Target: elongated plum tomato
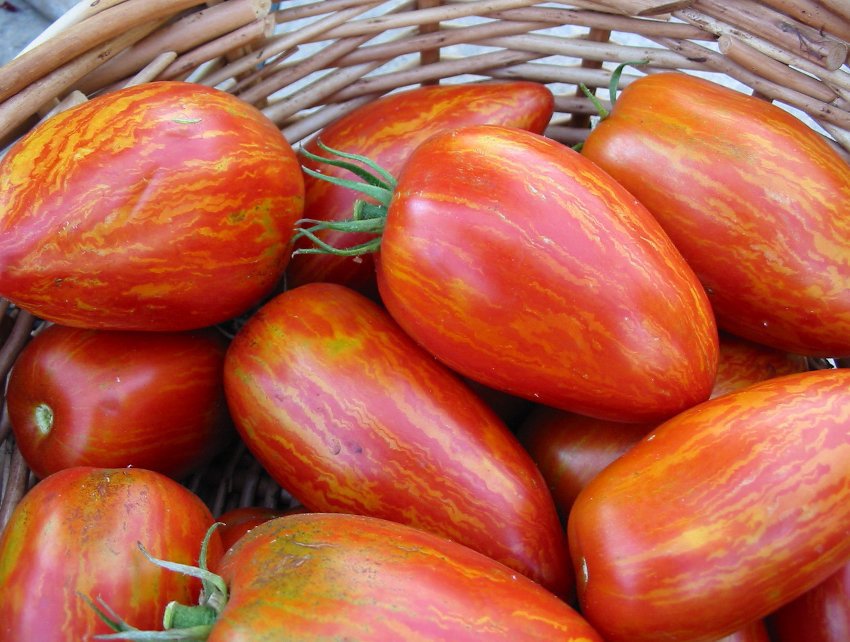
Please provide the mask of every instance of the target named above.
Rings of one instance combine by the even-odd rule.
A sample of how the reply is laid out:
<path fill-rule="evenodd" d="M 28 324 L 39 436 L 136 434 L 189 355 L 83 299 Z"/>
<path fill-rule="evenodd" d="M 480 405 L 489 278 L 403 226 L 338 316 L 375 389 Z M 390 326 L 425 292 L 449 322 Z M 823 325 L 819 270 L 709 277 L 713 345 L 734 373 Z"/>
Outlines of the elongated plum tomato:
<path fill-rule="evenodd" d="M 273 478 L 311 511 L 363 514 L 404 523 L 442 535 L 481 552 L 534 579 L 558 595 L 570 597 L 574 581 L 563 531 L 545 482 L 527 453 L 493 411 L 451 372 L 409 338 L 379 306 L 361 294 L 338 284 L 312 283 L 282 293 L 265 304 L 245 324 L 228 347 L 224 375 L 226 398 L 243 441 Z"/>
<path fill-rule="evenodd" d="M 295 154 L 276 126 L 255 108 L 222 91 L 189 83 L 164 81 L 117 90 L 51 117 L 17 142 L 0 162 L 0 294 L 36 316 L 68 326 L 129 330 L 181 330 L 205 327 L 242 314 L 268 295 L 281 278 L 289 256 L 293 224 L 303 211 L 303 178 Z"/>
<path fill-rule="evenodd" d="M 618 180 L 653 213 L 705 285 L 720 326 L 734 334 L 793 353 L 818 356 L 845 356 L 850 352 L 850 167 L 818 134 L 780 107 L 700 78 L 673 72 L 648 75 L 624 88 L 611 113 L 589 135 L 581 152 Z"/>
<path fill-rule="evenodd" d="M 135 468 L 109 469 L 78 467 L 63 470 L 41 481 L 27 493 L 14 510 L 0 540 L 0 642 L 91 640 L 94 635 L 111 632 L 83 598 L 102 599 L 130 624 L 140 628 L 153 628 L 162 620 L 164 608 L 171 601 L 187 602 L 197 599 L 201 584 L 196 580 L 154 566 L 143 555 L 136 544 L 140 543 L 154 556 L 185 564 L 196 565 L 203 537 L 214 521 L 209 510 L 197 496 L 170 478 L 154 472 Z M 216 564 L 223 552 L 217 533 L 213 533 L 209 548 L 209 559 Z"/>
<path fill-rule="evenodd" d="M 7 393 L 9 416 L 17 444 L 29 467 L 41 478 L 61 469 L 76 466 L 117 467 L 132 466 L 154 470 L 179 479 L 209 461 L 234 435 L 223 391 L 223 367 L 227 341 L 214 329 L 168 333 L 90 330 L 53 325 L 40 332 L 21 352 L 10 375 Z"/>
<path fill-rule="evenodd" d="M 520 441 L 532 457 L 546 480 L 561 515 L 566 518 L 579 491 L 608 465 L 627 451 L 656 427 L 659 422 L 639 423 L 626 423 L 596 418 L 538 405 L 523 420 L 516 433 Z M 807 359 L 720 332 L 720 346 L 717 373 L 710 397 L 719 396 L 774 377 L 808 370 Z"/>
<path fill-rule="evenodd" d="M 553 113 L 554 97 L 544 84 L 525 81 L 491 82 L 425 86 L 391 94 L 357 108 L 326 127 L 305 145 L 306 150 L 318 155 L 325 155 L 318 145 L 319 140 L 328 147 L 367 156 L 395 175 L 401 168 L 411 151 L 434 133 L 464 125 L 481 124 L 496 124 L 516 127 L 542 134 Z M 347 257 L 322 254 L 304 254 L 293 257 L 287 269 L 287 282 L 290 287 L 313 281 L 341 283 L 368 294 L 375 294 L 375 271 L 371 256 Z M 304 217 L 326 220 L 343 220 L 350 217 L 357 196 L 353 191 L 306 175 Z M 353 245 L 367 238 L 362 234 L 349 234 L 327 230 L 319 236 L 331 245 L 342 247 Z M 346 176 L 345 170 L 321 165 L 322 171 L 334 176 Z M 321 168 L 315 161 L 305 160 L 304 164 L 314 169 Z M 303 241 L 295 247 L 307 247 Z"/>
<path fill-rule="evenodd" d="M 460 128 L 432 136 L 410 155 L 395 184 L 387 184 L 385 219 L 375 216 L 369 224 L 383 225 L 377 265 L 377 279 L 382 302 L 405 331 L 450 368 L 485 385 L 547 405 L 603 418 L 636 422 L 663 419 L 708 398 L 715 374 L 718 346 L 717 329 L 705 292 L 689 267 L 649 212 L 616 182 L 573 149 L 541 136 L 514 128 L 484 125 Z"/>
<path fill-rule="evenodd" d="M 776 642 L 845 642 L 850 639 L 850 563 L 846 563 L 835 573 L 807 592 L 781 607 L 771 615 L 769 619 Z"/>
<path fill-rule="evenodd" d="M 433 641 L 528 640 L 575 642 L 602 642 L 598 634 L 572 608 L 535 583 L 499 563 L 460 544 L 411 527 L 369 517 L 335 514 L 304 514 L 274 519 L 251 530 L 222 560 L 221 573 L 233 593 L 208 642 L 255 639 L 258 623 L 266 622 L 271 629 L 276 613 L 277 626 L 284 626 L 288 640 L 354 639 L 366 641 L 407 640 Z"/>
<path fill-rule="evenodd" d="M 568 538 L 578 578 L 578 594 L 582 612 L 608 642 L 688 641 L 710 642 L 768 614 L 825 580 L 850 560 L 850 540 L 847 536 L 850 504 L 850 370 L 834 369 L 797 373 L 774 378 L 704 402 L 668 420 L 594 478 L 578 495 L 568 519 Z"/>

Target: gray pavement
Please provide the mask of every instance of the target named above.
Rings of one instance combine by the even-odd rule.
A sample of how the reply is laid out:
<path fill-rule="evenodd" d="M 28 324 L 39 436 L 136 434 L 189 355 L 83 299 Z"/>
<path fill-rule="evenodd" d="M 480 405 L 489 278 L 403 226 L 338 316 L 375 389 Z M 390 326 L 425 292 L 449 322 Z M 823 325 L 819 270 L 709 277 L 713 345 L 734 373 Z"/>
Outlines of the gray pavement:
<path fill-rule="evenodd" d="M 53 21 L 43 13 L 27 0 L 0 0 L 0 65 L 5 64 L 25 47 Z M 41 9 L 49 9 L 51 4 L 57 5 L 61 3 L 40 2 L 46 6 Z"/>

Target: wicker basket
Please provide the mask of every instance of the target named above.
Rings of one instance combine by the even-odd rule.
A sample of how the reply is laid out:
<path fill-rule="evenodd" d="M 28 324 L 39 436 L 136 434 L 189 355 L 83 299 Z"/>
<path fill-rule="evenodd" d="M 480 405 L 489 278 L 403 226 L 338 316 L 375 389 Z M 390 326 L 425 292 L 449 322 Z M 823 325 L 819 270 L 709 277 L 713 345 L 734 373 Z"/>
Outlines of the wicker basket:
<path fill-rule="evenodd" d="M 850 158 L 850 70 L 847 65 L 850 36 L 850 7 L 845 0 L 684 0 L 589 0 L 539 3 L 526 0 L 421 0 L 417 1 L 295 0 L 271 4 L 268 0 L 84 0 L 55 23 L 26 50 L 0 70 L 0 150 L 48 115 L 109 89 L 160 79 L 181 79 L 221 88 L 260 108 L 295 145 L 350 110 L 392 90 L 423 84 L 488 79 L 527 79 L 545 83 L 556 97 L 555 112 L 546 135 L 571 145 L 585 138 L 596 109 L 577 87 L 580 82 L 593 89 L 608 86 L 611 72 L 621 61 L 648 60 L 649 66 L 627 70 L 619 81 L 623 86 L 641 74 L 669 68 L 702 75 L 788 107 Z M 287 506 L 292 499 L 269 478 L 243 447 L 185 482 L 208 502 L 215 514 L 239 505 Z M 15 447 L 5 410 L 0 421 L 0 530 L 34 479 Z M 38 320 L 0 299 L 0 375 L 5 380 L 16 356 L 39 325 Z"/>

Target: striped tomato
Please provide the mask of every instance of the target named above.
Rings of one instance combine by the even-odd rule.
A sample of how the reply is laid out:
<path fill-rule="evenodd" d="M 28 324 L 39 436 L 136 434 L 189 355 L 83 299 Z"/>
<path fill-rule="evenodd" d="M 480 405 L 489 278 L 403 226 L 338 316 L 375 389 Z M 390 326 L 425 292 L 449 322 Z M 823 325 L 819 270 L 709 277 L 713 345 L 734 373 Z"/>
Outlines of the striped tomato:
<path fill-rule="evenodd" d="M 591 417 L 544 406 L 536 406 L 523 420 L 517 430 L 517 436 L 536 462 L 549 486 L 558 509 L 562 516 L 568 515 L 571 506 L 581 489 L 608 465 L 627 451 L 657 426 L 659 422 L 625 423 Z M 718 366 L 711 397 L 719 396 L 767 379 L 808 369 L 807 360 L 797 355 L 792 355 L 721 332 L 720 337 Z"/>
<path fill-rule="evenodd" d="M 601 637 L 573 608 L 537 584 L 492 559 L 455 542 L 406 525 L 365 516 L 323 513 L 293 515 L 272 519 L 252 529 L 225 554 L 200 605 L 177 604 L 165 624 L 166 633 L 129 631 L 114 639 L 144 640 L 163 639 L 220 642 L 286 640 L 290 642 L 313 642 L 321 640 L 440 642 L 551 642 L 603 642 Z M 188 629 L 185 624 L 200 621 L 205 625 Z"/>
<path fill-rule="evenodd" d="M 559 595 L 571 595 L 573 582 L 564 532 L 545 484 L 533 462 L 496 414 L 473 392 L 409 338 L 375 302 L 339 284 L 312 283 L 290 290 L 272 299 L 248 320 L 229 346 L 225 362 L 225 392 L 234 421 L 245 442 L 267 471 L 310 511 L 364 514 L 409 524 L 436 533 L 480 551 L 532 578 Z"/>
<path fill-rule="evenodd" d="M 410 152 L 434 133 L 458 126 L 489 123 L 513 126 L 539 133 L 543 132 L 553 113 L 553 97 L 546 85 L 525 81 L 494 82 L 425 86 L 390 94 L 356 109 L 325 128 L 304 146 L 309 152 L 322 155 L 317 140 L 332 148 L 368 156 L 396 175 Z M 363 292 L 374 294 L 375 286 L 374 265 L 371 256 L 351 257 L 306 254 L 293 257 L 287 271 L 287 281 L 290 287 L 313 281 L 328 281 L 344 284 Z M 325 220 L 340 220 L 350 217 L 357 195 L 352 191 L 307 175 L 305 179 L 305 216 Z M 364 240 L 365 236 L 328 230 L 320 236 L 328 243 L 342 247 Z M 331 175 L 345 176 L 344 170 L 324 165 L 321 170 Z M 305 164 L 315 170 L 320 167 L 316 162 L 307 160 Z"/>
<path fill-rule="evenodd" d="M 696 77 L 673 72 L 648 75 L 625 87 L 609 115 L 590 134 L 581 152 L 623 184 L 654 214 L 705 285 L 720 326 L 737 335 L 790 352 L 824 356 L 850 356 L 850 209 L 850 167 L 820 136 L 795 117 L 775 105 Z"/>
<path fill-rule="evenodd" d="M 706 401 L 664 423 L 598 475 L 580 493 L 569 516 L 568 537 L 578 580 L 578 591 L 582 612 L 609 642 L 713 641 L 765 616 L 821 582 L 850 560 L 850 418 L 850 370 L 836 369 L 789 374 Z"/>
<path fill-rule="evenodd" d="M 850 563 L 846 563 L 841 569 L 813 588 L 780 608 L 772 614 L 769 619 L 776 642 L 845 642 L 850 639 Z"/>
<path fill-rule="evenodd" d="M 485 125 L 455 129 L 432 136 L 410 155 L 397 180 L 381 176 L 384 186 L 364 189 L 382 200 L 384 208 L 366 208 L 352 224 L 371 226 L 380 236 L 360 246 L 363 252 L 380 247 L 377 274 L 380 297 L 390 313 L 411 337 L 455 371 L 487 386 L 548 405 L 603 418 L 634 422 L 664 419 L 709 397 L 716 367 L 718 343 L 715 321 L 701 284 L 655 220 L 625 189 L 579 154 L 555 141 L 515 128 Z M 301 233 L 308 236 L 323 226 L 304 222 Z"/>
<path fill-rule="evenodd" d="M 40 332 L 21 352 L 9 377 L 7 397 L 9 415 L 16 443 L 29 466 L 40 478 L 72 466 L 122 467 L 129 466 L 151 469 L 179 479 L 208 462 L 234 435 L 224 396 L 222 374 L 227 343 L 222 334 L 212 330 L 155 333 L 90 330 L 53 325 Z"/>
<path fill-rule="evenodd" d="M 238 316 L 259 302 L 279 281 L 287 263 L 293 224 L 303 210 L 303 177 L 294 153 L 275 125 L 253 107 L 221 91 L 189 83 L 157 82 L 111 92 L 50 118 L 15 144 L 0 163 L 0 295 L 38 316 L 64 325 L 108 329 L 173 330 L 200 328 Z"/>
<path fill-rule="evenodd" d="M 15 508 L 0 540 L 0 642 L 60 642 L 88 640 L 111 631 L 83 598 L 104 600 L 132 625 L 145 629 L 157 626 L 169 601 L 187 602 L 199 597 L 200 581 L 153 566 L 138 548 L 139 542 L 154 555 L 183 564 L 197 563 L 203 537 L 214 521 L 209 510 L 198 497 L 177 482 L 158 473 L 138 468 L 111 469 L 76 467 L 61 471 L 39 482 Z M 223 553 L 218 533 L 214 533 L 208 550 L 210 563 L 216 563 Z"/>

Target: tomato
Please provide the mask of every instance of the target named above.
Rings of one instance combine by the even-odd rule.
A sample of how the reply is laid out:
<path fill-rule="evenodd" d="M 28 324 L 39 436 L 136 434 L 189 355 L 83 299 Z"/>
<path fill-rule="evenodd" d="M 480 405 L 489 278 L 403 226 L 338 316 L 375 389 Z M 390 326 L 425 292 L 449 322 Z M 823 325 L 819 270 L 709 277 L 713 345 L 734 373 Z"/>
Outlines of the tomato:
<path fill-rule="evenodd" d="M 536 580 L 558 595 L 569 596 L 573 581 L 563 529 L 545 484 L 533 461 L 494 412 L 452 373 L 411 340 L 380 307 L 365 296 L 338 284 L 312 283 L 279 294 L 254 314 L 232 340 L 225 359 L 225 390 L 232 417 L 247 447 L 275 480 L 310 511 L 363 514 L 408 524 L 442 535 L 481 552 Z"/>
<path fill-rule="evenodd" d="M 388 311 L 409 335 L 457 373 L 490 387 L 543 404 L 589 415 L 624 421 L 652 421 L 668 417 L 708 397 L 716 369 L 718 332 L 706 295 L 695 276 L 653 217 L 622 187 L 579 154 L 555 141 L 515 128 L 481 125 L 437 133 L 413 150 L 397 179 L 366 188 L 385 208 L 351 224 L 373 226 L 380 249 L 376 273 L 380 296 Z M 322 225 L 299 227 L 299 235 L 315 235 Z M 371 251 L 377 243 L 362 244 L 357 251 Z"/>
<path fill-rule="evenodd" d="M 304 508 L 286 510 L 253 505 L 251 506 L 241 506 L 227 511 L 218 517 L 217 521 L 222 525 L 217 529 L 223 544 L 224 550 L 231 548 L 239 539 L 256 526 L 276 517 L 280 517 L 292 511 L 302 511 Z"/>
<path fill-rule="evenodd" d="M 841 567 L 838 571 L 816 586 L 779 609 L 770 616 L 769 620 L 777 642 L 845 642 L 850 639 L 850 562 Z"/>
<path fill-rule="evenodd" d="M 592 642 L 603 640 L 575 610 L 537 584 L 492 559 L 450 540 L 401 524 L 370 517 L 342 514 L 300 514 L 271 520 L 251 530 L 223 557 L 220 574 L 228 599 L 214 621 L 207 642 L 275 640 L 352 640 L 382 642 L 389 640 L 475 642 L 482 640 Z M 220 602 L 219 595 L 209 601 Z"/>
<path fill-rule="evenodd" d="M 61 469 L 76 466 L 117 467 L 132 466 L 154 470 L 179 479 L 211 460 L 234 435 L 223 391 L 223 367 L 227 343 L 222 334 L 212 330 L 166 333 L 90 330 L 53 325 L 38 333 L 23 349 L 10 374 L 7 395 L 9 415 L 16 442 L 29 467 L 41 478 Z"/>
<path fill-rule="evenodd" d="M 293 225 L 303 211 L 303 177 L 295 154 L 276 126 L 255 108 L 222 91 L 191 83 L 164 81 L 113 91 L 56 115 L 33 129 L 13 146 L 0 163 L 0 294 L 36 316 L 68 326 L 128 330 L 183 330 L 209 326 L 245 313 L 269 294 L 281 278 L 289 257 Z"/>
<path fill-rule="evenodd" d="M 808 360 L 803 356 L 789 353 L 722 332 L 720 336 L 718 367 L 711 397 L 716 397 L 748 386 L 754 383 L 780 376 L 809 370 Z"/>
<path fill-rule="evenodd" d="M 214 520 L 206 506 L 191 491 L 159 473 L 136 468 L 110 469 L 79 467 L 62 470 L 36 484 L 17 505 L 0 540 L 0 638 L 3 642 L 89 640 L 93 635 L 110 631 L 83 597 L 101 598 L 131 624 L 144 629 L 158 625 L 167 602 L 195 600 L 201 587 L 197 581 L 159 568 L 149 562 L 136 545 L 140 541 L 151 554 L 185 564 L 197 564 L 202 538 Z M 217 561 L 222 553 L 219 537 L 215 533 L 209 547 L 210 561 Z"/>
<path fill-rule="evenodd" d="M 396 175 L 410 152 L 434 133 L 457 126 L 484 123 L 508 125 L 542 133 L 553 115 L 554 97 L 545 85 L 526 81 L 500 81 L 494 82 L 425 86 L 389 94 L 356 109 L 326 127 L 305 145 L 308 151 L 321 155 L 318 140 L 333 148 L 368 156 Z M 352 257 L 306 254 L 293 257 L 287 271 L 287 281 L 290 287 L 313 281 L 341 283 L 368 294 L 375 294 L 374 264 L 370 256 Z M 325 220 L 342 220 L 351 216 L 356 197 L 351 191 L 307 175 L 305 179 L 305 216 Z M 341 247 L 354 244 L 364 239 L 364 235 L 348 235 L 330 230 L 320 236 L 327 242 Z M 345 176 L 344 170 L 322 166 L 321 170 L 331 175 Z M 304 160 L 305 166 L 320 169 L 314 161 Z"/>
<path fill-rule="evenodd" d="M 738 630 L 720 639 L 715 642 L 771 642 L 768 630 L 763 620 L 758 619 Z"/>
<path fill-rule="evenodd" d="M 834 369 L 783 375 L 704 402 L 663 423 L 591 481 L 577 497 L 568 520 L 568 539 L 578 578 L 578 595 L 583 613 L 608 642 L 643 642 L 659 640 L 713 641 L 773 611 L 818 584 L 850 560 L 850 538 L 846 537 L 850 513 L 850 371 Z"/>
<path fill-rule="evenodd" d="M 620 182 L 653 213 L 705 285 L 720 327 L 736 335 L 790 352 L 814 356 L 842 356 L 850 354 L 850 220 L 846 204 L 850 198 L 850 167 L 817 133 L 786 111 L 770 103 L 690 75 L 672 72 L 643 76 L 623 90 L 609 115 L 589 134 L 581 152 Z"/>
<path fill-rule="evenodd" d="M 524 419 L 517 429 L 518 438 L 537 464 L 546 480 L 561 515 L 567 516 L 578 493 L 586 485 L 604 468 L 631 448 L 657 426 L 658 422 L 630 424 L 580 415 L 544 406 L 537 406 Z M 792 355 L 721 332 L 717 373 L 710 397 L 728 393 L 767 379 L 808 369 L 807 359 L 796 355 Z"/>

